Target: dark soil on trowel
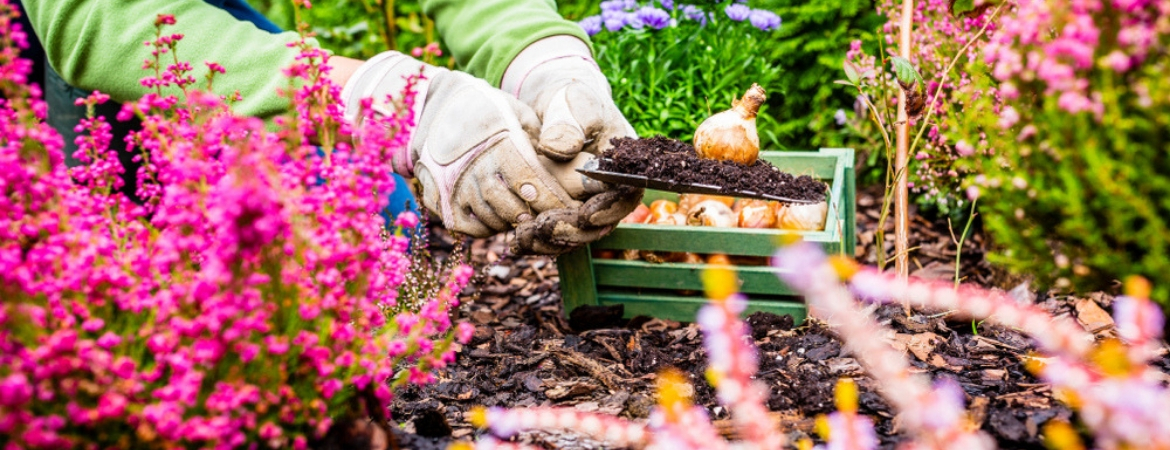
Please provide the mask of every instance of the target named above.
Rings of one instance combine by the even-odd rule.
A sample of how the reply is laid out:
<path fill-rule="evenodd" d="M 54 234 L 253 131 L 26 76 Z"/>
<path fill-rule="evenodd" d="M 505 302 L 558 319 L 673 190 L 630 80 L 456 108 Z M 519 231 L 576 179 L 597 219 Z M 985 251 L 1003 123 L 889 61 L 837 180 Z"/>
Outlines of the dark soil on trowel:
<path fill-rule="evenodd" d="M 730 193 L 734 191 L 752 191 L 800 201 L 810 201 L 814 202 L 826 200 L 826 184 L 808 175 L 786 173 L 761 158 L 751 165 L 743 165 L 734 162 L 700 158 L 691 144 L 661 136 L 649 138 L 615 138 L 610 142 L 615 145 L 604 152 L 599 160 L 599 169 L 604 171 L 643 176 L 653 179 L 683 184 L 695 183 L 723 187 Z"/>
<path fill-rule="evenodd" d="M 548 257 L 512 257 L 505 254 L 506 241 L 499 238 L 466 241 L 472 261 L 482 269 L 457 317 L 476 325 L 474 340 L 460 351 L 456 363 L 441 372 L 437 384 L 400 391 L 393 406 L 394 420 L 404 426 L 398 433 L 402 448 L 441 448 L 454 440 L 472 440 L 479 434 L 464 416 L 474 406 L 518 407 L 556 405 L 644 420 L 654 404 L 653 383 L 656 373 L 670 365 L 690 374 L 695 388 L 694 402 L 703 405 L 729 437 L 736 433 L 703 376 L 707 360 L 698 325 L 638 317 L 624 321 L 614 309 L 578 310 L 567 319 L 563 314 L 555 261 Z M 957 320 L 936 312 L 912 311 L 909 317 L 898 305 L 879 308 L 875 313 L 892 332 L 882 338 L 904 352 L 916 370 L 937 379 L 952 378 L 964 388 L 970 416 L 1004 448 L 1043 448 L 1039 432 L 1048 420 L 1070 418 L 1074 413 L 1053 398 L 1051 390 L 1024 370 L 1021 357 L 1034 348 L 1031 340 L 1018 332 L 989 324 Z M 906 437 L 898 432 L 895 416 L 854 357 L 842 351 L 840 340 L 818 320 L 811 319 L 794 328 L 791 317 L 757 313 L 747 318 L 761 363 L 758 377 L 772 389 L 767 405 L 792 440 L 812 435 L 816 415 L 834 411 L 832 392 L 838 377 L 857 378 L 861 391 L 861 412 L 875 419 L 883 448 L 892 448 Z M 950 279 L 954 275 L 955 247 L 946 220 L 917 219 L 912 225 L 911 247 L 918 247 L 911 260 L 915 276 Z M 1108 312 L 1113 296 L 1108 292 L 1079 297 L 1030 292 L 1025 285 L 1012 290 L 1017 299 L 1034 302 L 1056 315 L 1071 316 L 1099 337 L 1115 336 Z M 985 240 L 977 232 L 964 242 L 960 274 L 965 280 L 986 286 L 1012 281 L 993 273 L 983 259 Z M 880 192 L 859 192 L 858 225 L 860 234 L 857 257 L 864 262 L 874 264 L 876 208 L 880 206 Z M 554 449 L 609 448 L 604 444 L 570 432 L 532 432 L 519 434 L 518 441 Z M 436 227 L 430 244 L 437 255 L 451 251 L 455 240 Z M 1164 353 L 1158 367 L 1170 373 L 1170 358 Z M 892 232 L 883 245 L 892 248 Z"/>

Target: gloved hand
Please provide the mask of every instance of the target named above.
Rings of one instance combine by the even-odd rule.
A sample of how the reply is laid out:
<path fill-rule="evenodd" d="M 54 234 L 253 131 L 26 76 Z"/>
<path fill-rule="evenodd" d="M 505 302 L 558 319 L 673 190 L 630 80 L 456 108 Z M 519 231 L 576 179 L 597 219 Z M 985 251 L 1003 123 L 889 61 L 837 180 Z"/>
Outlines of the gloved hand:
<path fill-rule="evenodd" d="M 637 134 L 614 104 L 610 86 L 594 60 L 587 45 L 575 37 L 561 35 L 542 39 L 526 47 L 508 66 L 501 82 L 501 89 L 512 94 L 535 110 L 541 122 L 536 148 L 542 155 L 557 161 L 567 161 L 570 167 L 579 167 L 611 146 L 610 140 L 615 137 L 633 137 Z M 559 254 L 604 236 L 624 217 L 639 204 L 644 190 L 626 187 L 614 187 L 587 199 L 582 205 L 543 212 L 533 221 L 521 224 L 512 243 L 513 251 L 519 253 L 529 252 Z M 597 188 L 583 189 L 586 193 L 597 192 Z"/>
<path fill-rule="evenodd" d="M 387 94 L 399 99 L 410 76 L 424 75 L 415 84 L 414 116 L 417 124 L 407 146 L 391 156 L 395 171 L 407 178 L 417 177 L 421 186 L 420 201 L 423 206 L 439 215 L 448 230 L 476 237 L 482 237 L 511 229 L 545 211 L 580 207 L 546 166 L 531 144 L 539 132 L 539 120 L 531 109 L 511 96 L 470 75 L 425 64 L 398 52 L 384 52 L 365 62 L 350 77 L 342 91 L 345 113 L 356 129 L 362 127 L 360 111 L 362 98 L 372 98 L 374 110 L 383 115 L 393 114 L 395 107 L 387 102 Z"/>
<path fill-rule="evenodd" d="M 569 161 L 582 151 L 597 155 L 611 146 L 610 139 L 617 137 L 634 137 L 636 132 L 614 104 L 609 84 L 593 59 L 589 47 L 575 36 L 559 35 L 542 39 L 528 46 L 515 57 L 506 70 L 501 82 L 501 89 L 512 94 L 535 110 L 541 122 L 537 150 L 556 161 Z"/>

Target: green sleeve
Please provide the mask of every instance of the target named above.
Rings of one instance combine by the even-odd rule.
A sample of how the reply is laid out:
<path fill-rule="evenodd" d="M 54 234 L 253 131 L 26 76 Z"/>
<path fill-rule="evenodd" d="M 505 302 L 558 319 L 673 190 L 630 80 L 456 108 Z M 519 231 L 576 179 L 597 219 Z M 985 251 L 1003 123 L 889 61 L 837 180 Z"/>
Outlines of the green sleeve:
<path fill-rule="evenodd" d="M 556 35 L 573 35 L 588 43 L 589 39 L 579 25 L 561 17 L 557 11 L 554 0 L 420 0 L 424 13 L 435 20 L 437 30 L 455 59 L 467 72 L 485 79 L 494 86 L 498 86 L 508 65 L 518 53 L 531 43 L 543 38 Z"/>
<path fill-rule="evenodd" d="M 232 17 L 229 13 L 202 1 L 162 0 L 24 0 L 24 5 L 35 32 L 44 47 L 48 63 L 69 84 L 87 91 L 99 89 L 119 101 L 133 101 L 149 91 L 138 80 L 153 74 L 142 69 L 143 63 L 150 55 L 150 47 L 142 44 L 155 38 L 154 21 L 158 14 L 175 15 L 176 25 L 163 27 L 166 34 L 180 33 L 184 35 L 177 47 L 178 59 L 190 62 L 194 69 L 192 73 L 199 81 L 208 70 L 204 62 L 217 62 L 225 68 L 227 73 L 216 75 L 214 90 L 221 95 L 239 91 L 243 99 L 233 107 L 238 114 L 267 118 L 288 110 L 290 101 L 277 95 L 277 88 L 288 87 L 288 80 L 280 70 L 291 65 L 298 51 L 285 45 L 298 39 L 297 33 L 272 34 Z"/>

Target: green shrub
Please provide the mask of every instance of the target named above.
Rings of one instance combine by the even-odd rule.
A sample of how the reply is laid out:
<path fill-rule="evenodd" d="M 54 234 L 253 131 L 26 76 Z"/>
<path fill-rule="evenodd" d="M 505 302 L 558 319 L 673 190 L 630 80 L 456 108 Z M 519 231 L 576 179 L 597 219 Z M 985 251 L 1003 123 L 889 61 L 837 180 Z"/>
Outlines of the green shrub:
<path fill-rule="evenodd" d="M 831 83 L 841 78 L 842 64 L 851 41 L 859 39 L 869 40 L 885 21 L 884 17 L 877 14 L 873 0 L 812 1 L 780 0 L 763 0 L 758 2 L 759 6 L 775 11 L 784 19 L 783 26 L 764 44 L 766 56 L 783 69 L 767 105 L 779 122 L 775 131 L 780 148 L 807 149 L 819 147 L 837 147 L 849 144 L 840 133 L 835 132 L 834 113 L 839 109 L 851 110 L 855 95 Z"/>
<path fill-rule="evenodd" d="M 642 7 L 655 7 L 657 2 L 604 2 L 603 7 L 617 8 L 583 19 L 582 25 L 592 36 L 597 62 L 613 87 L 613 96 L 619 108 L 641 136 L 663 135 L 689 142 L 699 123 L 712 114 L 730 108 L 732 100 L 741 96 L 755 82 L 774 95 L 781 69 L 766 57 L 765 46 L 776 32 L 774 28 L 759 29 L 746 19 L 734 20 L 725 13 L 723 4 L 680 7 L 671 10 L 657 9 L 659 26 L 641 24 Z M 774 148 L 777 144 L 776 124 L 767 106 L 760 110 L 757 121 L 762 146 Z"/>
<path fill-rule="evenodd" d="M 1106 3 L 1095 9 L 1053 12 L 1051 19 L 1053 24 L 1072 23 L 1101 30 L 1099 39 L 1081 29 L 1055 36 L 1030 30 L 1047 29 L 1044 23 L 1015 29 L 1034 5 L 1023 5 L 1001 21 L 1002 29 L 1015 31 L 998 33 L 984 55 L 989 59 L 988 73 L 995 75 L 1004 104 L 995 110 L 988 100 L 979 127 L 989 138 L 976 146 L 984 157 L 974 161 L 985 176 L 974 181 L 973 188 L 985 191 L 979 201 L 986 229 L 1001 249 L 987 257 L 1022 275 L 1034 274 L 1043 284 L 1087 290 L 1115 287 L 1118 280 L 1137 273 L 1155 281 L 1154 299 L 1170 307 L 1170 283 L 1159 283 L 1170 270 L 1170 155 L 1166 152 L 1170 139 L 1170 93 L 1167 15 L 1149 6 L 1123 12 Z M 1124 37 L 1138 31 L 1152 40 L 1126 45 Z M 1037 63 L 1017 66 L 1015 59 L 1023 54 Z"/>

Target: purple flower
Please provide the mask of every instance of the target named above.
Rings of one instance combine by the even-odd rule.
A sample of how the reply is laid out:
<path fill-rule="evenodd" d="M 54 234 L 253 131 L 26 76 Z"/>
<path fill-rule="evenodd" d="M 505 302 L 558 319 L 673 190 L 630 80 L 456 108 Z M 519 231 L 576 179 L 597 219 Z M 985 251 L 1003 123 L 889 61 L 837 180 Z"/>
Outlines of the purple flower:
<path fill-rule="evenodd" d="M 763 31 L 768 31 L 778 29 L 781 23 L 781 18 L 776 14 L 771 11 L 763 9 L 756 9 L 751 11 L 748 18 L 752 25 Z"/>
<path fill-rule="evenodd" d="M 610 0 L 606 1 L 602 1 L 600 5 L 603 12 L 608 11 L 624 11 L 631 10 L 637 7 L 637 3 L 636 0 Z"/>
<path fill-rule="evenodd" d="M 751 9 L 745 5 L 736 3 L 729 5 L 725 8 L 725 12 L 728 18 L 734 21 L 743 21 L 748 18 L 751 12 Z"/>
<path fill-rule="evenodd" d="M 593 36 L 599 33 L 602 29 L 602 18 L 598 15 L 587 17 L 578 22 L 579 26 L 586 32 L 588 36 Z"/>
<path fill-rule="evenodd" d="M 842 109 L 838 109 L 834 115 L 834 119 L 837 125 L 845 125 L 847 118 L 845 111 Z"/>
<path fill-rule="evenodd" d="M 682 5 L 681 9 L 684 16 L 689 19 L 699 22 L 701 25 L 705 25 L 707 21 L 707 16 L 705 12 L 701 9 L 693 5 L 688 4 L 686 5 Z"/>
<path fill-rule="evenodd" d="M 662 29 L 669 25 L 670 19 L 670 14 L 661 9 L 648 6 L 639 9 L 635 15 L 644 25 L 654 29 Z"/>
<path fill-rule="evenodd" d="M 620 30 L 625 26 L 627 13 L 616 10 L 606 10 L 602 12 L 601 16 L 604 26 L 608 31 L 615 32 Z"/>
<path fill-rule="evenodd" d="M 629 26 L 634 29 L 642 29 L 645 25 L 641 17 L 637 14 L 626 14 L 624 24 Z"/>
<path fill-rule="evenodd" d="M 661 7 L 667 10 L 673 10 L 674 8 L 674 1 L 672 0 L 660 0 Z"/>

